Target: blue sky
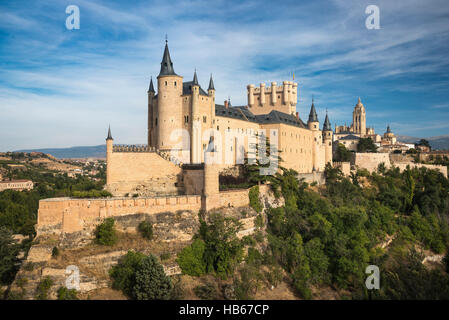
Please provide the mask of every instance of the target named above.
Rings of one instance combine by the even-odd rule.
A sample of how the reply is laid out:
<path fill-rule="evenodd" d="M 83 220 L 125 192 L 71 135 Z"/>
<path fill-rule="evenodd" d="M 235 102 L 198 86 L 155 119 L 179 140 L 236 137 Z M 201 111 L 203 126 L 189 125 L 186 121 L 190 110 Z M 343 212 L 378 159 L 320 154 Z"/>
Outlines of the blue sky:
<path fill-rule="evenodd" d="M 146 96 L 150 75 L 157 76 L 167 33 L 175 71 L 190 82 L 196 66 L 201 86 L 207 88 L 209 76 L 213 72 L 218 103 L 230 96 L 233 105 L 246 104 L 246 84 L 289 80 L 293 71 L 299 86 L 298 110 L 302 119 L 306 121 L 313 94 L 319 118 L 323 123 L 327 107 L 332 125 L 350 123 L 352 111 L 359 95 L 367 110 L 367 124 L 382 134 L 389 123 L 396 134 L 424 137 L 449 134 L 449 2 L 436 0 L 384 1 L 211 1 L 74 1 L 39 1 L 1 0 L 0 5 L 0 151 L 30 148 L 104 144 L 109 122 L 116 143 L 145 143 L 147 111 Z M 365 26 L 365 8 L 371 4 L 380 6 L 380 30 L 368 30 Z M 80 30 L 66 30 L 67 5 L 77 5 L 80 10 Z"/>

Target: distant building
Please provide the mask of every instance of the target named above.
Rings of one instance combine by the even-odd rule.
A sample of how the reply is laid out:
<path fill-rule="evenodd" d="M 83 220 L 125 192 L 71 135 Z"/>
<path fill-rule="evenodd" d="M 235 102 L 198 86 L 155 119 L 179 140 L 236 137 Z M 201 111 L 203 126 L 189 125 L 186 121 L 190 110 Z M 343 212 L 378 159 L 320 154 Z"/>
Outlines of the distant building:
<path fill-rule="evenodd" d="M 32 190 L 34 186 L 33 182 L 30 180 L 12 180 L 8 181 L 0 181 L 0 191 L 9 190 L 7 189 L 20 191 L 25 190 Z"/>

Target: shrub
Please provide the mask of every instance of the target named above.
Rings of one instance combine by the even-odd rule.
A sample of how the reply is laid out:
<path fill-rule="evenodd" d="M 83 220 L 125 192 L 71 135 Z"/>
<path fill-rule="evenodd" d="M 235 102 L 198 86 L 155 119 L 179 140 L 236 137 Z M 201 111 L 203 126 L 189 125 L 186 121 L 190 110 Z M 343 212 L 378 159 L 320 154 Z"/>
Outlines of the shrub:
<path fill-rule="evenodd" d="M 139 264 L 135 276 L 135 284 L 133 290 L 133 294 L 137 300 L 166 300 L 170 299 L 173 287 L 171 280 L 165 273 L 163 268 L 154 255 L 147 256 Z"/>
<path fill-rule="evenodd" d="M 200 276 L 206 273 L 206 266 L 203 257 L 205 249 L 205 242 L 200 239 L 196 239 L 191 245 L 186 247 L 179 253 L 177 258 L 177 262 L 181 269 L 184 274 L 195 276 Z"/>
<path fill-rule="evenodd" d="M 107 218 L 104 222 L 97 226 L 95 233 L 96 238 L 96 242 L 97 244 L 106 245 L 114 245 L 117 241 L 117 235 L 115 230 L 114 225 L 115 222 L 113 218 Z"/>
<path fill-rule="evenodd" d="M 160 260 L 162 261 L 167 260 L 171 257 L 171 254 L 169 253 L 162 253 L 160 256 Z"/>
<path fill-rule="evenodd" d="M 12 233 L 4 227 L 0 227 L 0 284 L 8 284 L 12 282 L 16 273 L 18 269 L 17 264 L 18 260 L 16 256 L 17 256 L 19 248 L 15 241 L 12 237 Z"/>
<path fill-rule="evenodd" d="M 217 291 L 215 286 L 214 283 L 209 282 L 205 284 L 197 286 L 193 289 L 194 292 L 197 297 L 203 300 L 213 300 L 217 299 Z"/>
<path fill-rule="evenodd" d="M 112 197 L 112 194 L 109 192 L 105 190 L 98 190 L 92 189 L 94 190 L 84 191 L 73 191 L 72 193 L 72 197 L 77 198 L 99 198 Z"/>
<path fill-rule="evenodd" d="M 149 240 L 153 239 L 153 227 L 151 223 L 147 221 L 143 221 L 138 225 L 138 229 L 142 236 L 143 237 Z"/>
<path fill-rule="evenodd" d="M 260 213 L 262 211 L 263 207 L 261 202 L 259 199 L 259 186 L 255 186 L 251 188 L 249 192 L 249 198 L 250 206 L 258 213 Z"/>
<path fill-rule="evenodd" d="M 47 300 L 48 298 L 48 294 L 50 289 L 53 284 L 53 280 L 49 277 L 48 276 L 44 278 L 43 278 L 38 285 L 36 293 L 36 299 L 41 300 Z"/>
<path fill-rule="evenodd" d="M 109 272 L 110 276 L 112 280 L 112 288 L 117 290 L 121 290 L 124 294 L 133 299 L 133 288 L 135 284 L 135 275 L 137 268 L 139 264 L 146 256 L 140 252 L 128 251 L 128 253 L 120 259 L 119 263 L 111 268 Z"/>
<path fill-rule="evenodd" d="M 52 252 L 52 257 L 56 257 L 59 256 L 59 249 L 57 247 L 53 247 Z"/>
<path fill-rule="evenodd" d="M 57 294 L 58 300 L 79 300 L 77 296 L 77 293 L 75 289 L 68 289 L 65 287 L 60 287 L 58 290 Z"/>

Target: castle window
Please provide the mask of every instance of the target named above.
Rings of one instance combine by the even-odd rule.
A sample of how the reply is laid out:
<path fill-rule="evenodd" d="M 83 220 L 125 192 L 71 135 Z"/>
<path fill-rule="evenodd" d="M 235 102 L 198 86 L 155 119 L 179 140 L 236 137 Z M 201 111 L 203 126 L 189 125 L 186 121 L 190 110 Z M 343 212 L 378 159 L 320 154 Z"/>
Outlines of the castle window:
<path fill-rule="evenodd" d="M 165 80 L 165 86 L 169 85 L 168 84 L 167 80 L 166 82 Z"/>
<path fill-rule="evenodd" d="M 159 125 L 158 124 L 158 119 L 156 116 L 155 121 L 155 126 Z"/>
<path fill-rule="evenodd" d="M 190 116 L 186 115 L 184 117 L 184 122 L 187 123 L 189 122 L 189 117 Z"/>
<path fill-rule="evenodd" d="M 203 116 L 203 123 L 206 123 L 207 121 L 207 117 L 205 116 Z"/>
<path fill-rule="evenodd" d="M 174 82 L 174 86 L 176 87 L 177 86 L 177 82 L 175 80 Z"/>
<path fill-rule="evenodd" d="M 219 131 L 219 126 L 217 126 L 217 131 Z"/>
<path fill-rule="evenodd" d="M 203 150 L 207 149 L 206 148 L 206 144 L 203 144 Z"/>
<path fill-rule="evenodd" d="M 316 128 L 316 125 L 314 125 L 314 128 Z"/>

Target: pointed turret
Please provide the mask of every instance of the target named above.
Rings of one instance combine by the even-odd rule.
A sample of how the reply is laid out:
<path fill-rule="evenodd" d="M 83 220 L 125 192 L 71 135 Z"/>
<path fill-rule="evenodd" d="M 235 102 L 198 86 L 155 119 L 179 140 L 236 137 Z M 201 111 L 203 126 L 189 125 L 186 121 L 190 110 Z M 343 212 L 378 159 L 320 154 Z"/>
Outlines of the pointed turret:
<path fill-rule="evenodd" d="M 193 85 L 199 85 L 197 75 L 196 70 L 195 68 L 193 80 Z"/>
<path fill-rule="evenodd" d="M 314 101 L 312 97 L 312 101 L 311 110 L 310 110 L 308 122 L 319 122 L 318 119 L 314 104 Z"/>
<path fill-rule="evenodd" d="M 324 121 L 323 131 L 332 131 L 331 125 L 328 117 L 328 113 L 326 111 L 325 123 Z"/>
<path fill-rule="evenodd" d="M 108 135 L 106 139 L 107 140 L 113 140 L 111 133 L 110 124 L 108 130 Z"/>
<path fill-rule="evenodd" d="M 173 68 L 173 64 L 171 60 L 169 51 L 168 46 L 168 42 L 166 39 L 166 43 L 162 61 L 161 64 L 161 68 L 159 76 L 172 75 L 176 75 Z"/>
<path fill-rule="evenodd" d="M 389 125 L 387 125 L 387 131 L 385 132 L 390 133 L 391 133 L 391 130 Z"/>
<path fill-rule="evenodd" d="M 148 93 L 155 93 L 154 87 L 152 79 L 152 76 L 151 78 L 149 88 Z"/>
<path fill-rule="evenodd" d="M 212 75 L 211 73 L 210 80 L 208 90 L 215 90 L 214 86 L 213 77 L 212 79 Z"/>

